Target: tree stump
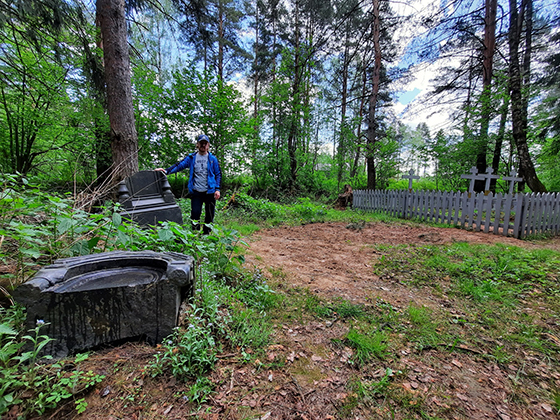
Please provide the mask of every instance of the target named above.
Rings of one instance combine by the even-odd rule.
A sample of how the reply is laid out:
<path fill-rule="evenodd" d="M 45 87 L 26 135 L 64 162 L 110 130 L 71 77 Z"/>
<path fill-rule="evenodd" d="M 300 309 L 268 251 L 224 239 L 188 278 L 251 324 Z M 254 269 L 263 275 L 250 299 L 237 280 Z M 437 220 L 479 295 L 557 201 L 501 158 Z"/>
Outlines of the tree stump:
<path fill-rule="evenodd" d="M 353 197 L 353 191 L 352 187 L 348 184 L 344 184 L 344 191 L 340 194 L 339 194 L 335 204 L 335 208 L 343 210 L 347 208 L 348 206 L 352 207 Z"/>

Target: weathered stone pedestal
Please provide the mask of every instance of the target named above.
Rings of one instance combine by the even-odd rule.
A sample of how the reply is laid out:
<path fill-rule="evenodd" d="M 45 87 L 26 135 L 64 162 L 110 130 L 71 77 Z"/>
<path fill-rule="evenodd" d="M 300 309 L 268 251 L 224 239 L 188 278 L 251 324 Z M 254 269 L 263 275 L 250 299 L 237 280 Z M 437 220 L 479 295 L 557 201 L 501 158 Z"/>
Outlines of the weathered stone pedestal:
<path fill-rule="evenodd" d="M 194 259 L 179 253 L 131 252 L 117 251 L 59 260 L 52 265 L 41 269 L 34 278 L 18 287 L 14 292 L 14 298 L 27 309 L 27 328 L 32 330 L 38 323 L 46 323 L 40 332 L 56 340 L 45 346 L 44 353 L 59 357 L 126 341 L 143 339 L 152 344 L 157 343 L 172 332 L 177 323 L 181 303 L 183 299 L 192 297 L 194 288 Z"/>
<path fill-rule="evenodd" d="M 118 198 L 123 208 L 122 215 L 142 225 L 157 225 L 158 222 L 165 221 L 171 221 L 181 224 L 183 223 L 181 211 L 175 200 L 166 176 L 161 171 L 140 171 L 124 180 L 119 184 L 118 191 Z"/>

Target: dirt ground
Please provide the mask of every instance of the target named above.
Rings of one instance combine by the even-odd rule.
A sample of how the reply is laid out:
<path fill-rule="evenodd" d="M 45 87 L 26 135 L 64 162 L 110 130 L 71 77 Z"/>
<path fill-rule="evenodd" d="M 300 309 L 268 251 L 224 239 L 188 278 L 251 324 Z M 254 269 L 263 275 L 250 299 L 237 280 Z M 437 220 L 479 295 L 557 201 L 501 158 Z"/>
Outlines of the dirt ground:
<path fill-rule="evenodd" d="M 144 345 L 128 345 L 92 355 L 89 362 L 92 369 L 108 376 L 87 398 L 88 410 L 80 416 L 64 408 L 43 418 L 124 419 L 279 419 L 320 420 L 345 418 L 354 419 L 553 419 L 557 418 L 552 401 L 539 397 L 538 389 L 560 389 L 560 374 L 557 361 L 542 360 L 527 352 L 523 365 L 502 365 L 480 357 L 479 350 L 466 348 L 463 352 L 452 352 L 438 348 L 418 350 L 405 345 L 397 353 L 377 362 L 366 372 L 348 364 L 353 352 L 347 347 L 333 345 L 333 340 L 342 338 L 350 326 L 345 321 L 333 322 L 294 316 L 292 320 L 280 321 L 274 326 L 273 343 L 266 350 L 266 360 L 243 365 L 238 354 L 223 354 L 210 378 L 215 385 L 215 392 L 209 401 L 196 408 L 184 401 L 185 386 L 170 378 L 164 381 L 150 378 L 140 369 L 151 356 L 153 349 Z M 462 241 L 488 245 L 500 242 L 511 246 L 560 248 L 560 238 L 536 243 L 455 229 L 406 224 L 371 223 L 364 226 L 339 223 L 319 223 L 300 226 L 261 230 L 248 240 L 247 266 L 260 268 L 265 274 L 282 273 L 286 290 L 304 288 L 324 299 L 340 298 L 365 305 L 380 298 L 399 309 L 406 308 L 410 302 L 433 307 L 450 305 L 445 296 L 435 295 L 427 288 L 415 289 L 388 278 L 380 278 L 372 274 L 372 267 L 380 255 L 374 246 L 382 244 L 441 244 Z M 383 399 L 359 405 L 351 404 L 356 395 L 349 386 L 356 377 L 365 380 L 381 379 L 389 368 L 399 373 L 393 381 L 402 404 L 409 404 L 405 413 Z M 521 372 L 531 378 L 520 390 L 515 379 Z"/>
<path fill-rule="evenodd" d="M 251 241 L 249 255 L 254 254 L 249 260 L 258 267 L 270 267 L 281 269 L 288 274 L 291 285 L 307 287 L 314 292 L 330 296 L 336 296 L 356 302 L 363 302 L 374 295 L 395 303 L 407 304 L 411 299 L 420 304 L 418 295 L 410 295 L 409 291 L 403 288 L 387 287 L 387 282 L 372 275 L 372 266 L 380 255 L 375 249 L 375 245 L 424 244 L 443 244 L 457 242 L 464 242 L 488 245 L 499 243 L 521 247 L 540 247 L 544 246 L 554 249 L 560 249 L 560 239 L 549 240 L 545 245 L 481 232 L 471 232 L 459 229 L 383 223 L 367 224 L 362 228 L 359 224 L 325 223 L 318 223 L 294 227 L 285 227 L 259 231 Z"/>
<path fill-rule="evenodd" d="M 411 302 L 429 307 L 450 306 L 445 297 L 436 297 L 427 289 L 412 289 L 388 278 L 380 278 L 372 274 L 372 266 L 380 256 L 375 247 L 382 244 L 439 244 L 462 242 L 491 245 L 496 243 L 527 248 L 543 247 L 560 250 L 560 238 L 537 242 L 531 242 L 479 232 L 414 225 L 375 223 L 364 225 L 333 223 L 319 223 L 301 226 L 272 229 L 258 232 L 250 242 L 249 262 L 263 269 L 271 268 L 282 270 L 290 287 L 304 287 L 322 297 L 333 298 L 339 297 L 357 303 L 366 304 L 379 298 L 399 309 L 405 309 Z M 557 419 L 548 401 L 528 400 L 510 403 L 515 392 L 511 377 L 520 371 L 518 366 L 503 367 L 495 363 L 482 362 L 474 348 L 464 354 L 456 354 L 432 349 L 417 355 L 412 349 L 403 348 L 400 353 L 371 373 L 372 377 L 381 375 L 389 365 L 398 366 L 407 375 L 401 384 L 404 393 L 409 393 L 410 404 L 421 398 L 441 418 L 482 419 Z M 310 361 L 310 368 L 317 369 L 318 379 L 302 388 L 300 394 L 300 412 L 292 405 L 291 415 L 274 417 L 275 410 L 270 411 L 272 418 L 296 418 L 321 419 L 340 416 L 340 402 L 348 398 L 348 389 L 343 386 L 355 373 L 343 366 L 347 355 L 332 349 L 328 342 L 342 332 L 320 322 L 296 329 L 283 327 L 277 331 L 277 338 L 286 347 L 300 349 Z M 560 371 L 551 372 L 546 362 L 532 359 L 527 355 L 527 368 L 538 378 L 549 380 L 552 374 L 554 384 L 560 388 Z M 392 418 L 388 411 L 381 408 L 378 413 L 373 409 L 366 413 L 356 410 L 348 418 Z M 315 349 L 331 349 L 326 353 L 317 355 Z M 549 387 L 544 381 L 537 382 L 537 386 Z"/>

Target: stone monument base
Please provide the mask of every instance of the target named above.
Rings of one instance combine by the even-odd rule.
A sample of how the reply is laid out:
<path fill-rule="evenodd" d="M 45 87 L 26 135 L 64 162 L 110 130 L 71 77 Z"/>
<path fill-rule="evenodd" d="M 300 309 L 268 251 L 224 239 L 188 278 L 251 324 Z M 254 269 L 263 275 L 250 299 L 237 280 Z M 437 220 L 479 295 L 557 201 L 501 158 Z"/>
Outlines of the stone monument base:
<path fill-rule="evenodd" d="M 43 353 L 59 357 L 126 341 L 143 339 L 152 344 L 159 343 L 176 328 L 181 303 L 183 299 L 192 297 L 194 288 L 194 259 L 179 253 L 131 252 L 117 251 L 59 260 L 42 269 L 29 281 L 18 287 L 14 292 L 15 301 L 27 308 L 26 324 L 28 329 L 44 323 L 40 333 L 55 339 L 45 347 Z"/>

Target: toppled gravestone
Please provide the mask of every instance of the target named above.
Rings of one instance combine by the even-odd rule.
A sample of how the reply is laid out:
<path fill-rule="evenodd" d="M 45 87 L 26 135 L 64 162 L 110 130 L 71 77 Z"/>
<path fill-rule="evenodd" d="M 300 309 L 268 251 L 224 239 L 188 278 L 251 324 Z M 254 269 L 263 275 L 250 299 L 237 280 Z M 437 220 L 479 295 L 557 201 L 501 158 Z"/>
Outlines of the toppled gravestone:
<path fill-rule="evenodd" d="M 194 261 L 192 257 L 172 252 L 158 253 L 149 251 L 137 252 L 114 251 L 58 260 L 53 264 L 42 269 L 29 281 L 19 286 L 13 293 L 15 300 L 27 309 L 26 323 L 29 330 L 40 324 L 45 324 L 40 332 L 54 339 L 44 348 L 43 353 L 59 357 L 126 341 L 143 339 L 152 344 L 158 343 L 173 331 L 177 324 L 181 301 L 192 296 L 194 291 Z"/>
<path fill-rule="evenodd" d="M 118 186 L 118 199 L 123 208 L 122 215 L 142 225 L 157 225 L 158 222 L 165 221 L 171 221 L 181 224 L 183 223 L 182 214 L 180 209 L 176 202 L 169 183 L 166 176 L 161 171 L 140 171 L 120 182 Z"/>

